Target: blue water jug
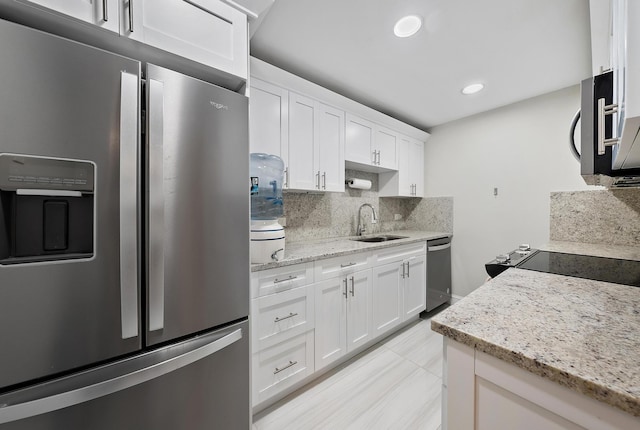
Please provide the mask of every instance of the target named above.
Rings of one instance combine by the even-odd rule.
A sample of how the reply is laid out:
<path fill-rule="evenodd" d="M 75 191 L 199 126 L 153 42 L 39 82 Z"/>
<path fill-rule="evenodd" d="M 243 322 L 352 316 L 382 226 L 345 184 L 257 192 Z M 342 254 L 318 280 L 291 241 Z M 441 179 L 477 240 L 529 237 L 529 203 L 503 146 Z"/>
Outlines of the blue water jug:
<path fill-rule="evenodd" d="M 251 219 L 256 220 L 273 220 L 283 216 L 283 203 L 282 188 L 284 172 L 284 162 L 280 157 L 273 155 L 261 153 L 250 153 L 251 199 Z"/>

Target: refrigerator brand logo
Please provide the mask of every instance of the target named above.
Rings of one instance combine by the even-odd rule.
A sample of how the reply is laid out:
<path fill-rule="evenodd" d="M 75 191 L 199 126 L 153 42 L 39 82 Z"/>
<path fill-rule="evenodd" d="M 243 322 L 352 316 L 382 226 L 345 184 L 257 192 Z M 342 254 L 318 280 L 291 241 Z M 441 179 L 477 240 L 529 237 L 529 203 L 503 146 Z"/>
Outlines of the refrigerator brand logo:
<path fill-rule="evenodd" d="M 227 110 L 229 109 L 227 105 L 222 104 L 212 101 L 210 101 L 210 104 L 217 109 L 223 109 Z"/>

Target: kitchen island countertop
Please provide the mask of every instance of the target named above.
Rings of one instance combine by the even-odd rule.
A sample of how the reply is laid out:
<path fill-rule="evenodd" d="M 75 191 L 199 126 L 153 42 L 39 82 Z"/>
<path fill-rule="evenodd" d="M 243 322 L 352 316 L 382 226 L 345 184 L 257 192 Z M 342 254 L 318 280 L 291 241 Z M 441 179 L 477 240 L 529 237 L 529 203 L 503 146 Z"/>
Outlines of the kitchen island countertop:
<path fill-rule="evenodd" d="M 456 341 L 498 358 L 578 392 L 640 417 L 640 288 L 521 269 L 511 268 L 483 285 L 456 304 L 432 318 L 431 329 Z M 552 251 L 640 260 L 640 251 L 635 247 L 590 246 L 582 247 L 574 243 L 552 242 L 539 248 Z"/>
<path fill-rule="evenodd" d="M 397 230 L 399 231 L 381 232 L 369 236 L 390 235 L 406 236 L 405 238 L 382 242 L 371 243 L 355 241 L 356 236 L 352 237 L 342 237 L 286 243 L 285 250 L 285 258 L 279 261 L 260 264 L 251 264 L 251 272 L 270 269 L 295 264 L 302 263 L 349 254 L 356 252 L 364 252 L 377 249 L 435 239 L 446 237 L 451 237 L 452 233 L 430 231 L 408 230 Z"/>

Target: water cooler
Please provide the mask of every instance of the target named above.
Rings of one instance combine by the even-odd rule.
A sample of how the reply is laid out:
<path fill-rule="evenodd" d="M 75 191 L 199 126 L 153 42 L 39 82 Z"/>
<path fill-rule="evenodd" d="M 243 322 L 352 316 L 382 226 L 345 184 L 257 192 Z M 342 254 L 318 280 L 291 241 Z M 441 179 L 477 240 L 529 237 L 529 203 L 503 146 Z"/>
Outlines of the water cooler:
<path fill-rule="evenodd" d="M 284 172 L 284 161 L 279 157 L 262 153 L 251 153 L 250 158 L 251 196 L 251 224 L 250 239 L 251 263 L 266 263 L 280 260 L 284 257 L 285 247 L 285 238 L 284 229 L 278 222 L 278 218 L 283 216 L 283 208 L 282 187 Z"/>

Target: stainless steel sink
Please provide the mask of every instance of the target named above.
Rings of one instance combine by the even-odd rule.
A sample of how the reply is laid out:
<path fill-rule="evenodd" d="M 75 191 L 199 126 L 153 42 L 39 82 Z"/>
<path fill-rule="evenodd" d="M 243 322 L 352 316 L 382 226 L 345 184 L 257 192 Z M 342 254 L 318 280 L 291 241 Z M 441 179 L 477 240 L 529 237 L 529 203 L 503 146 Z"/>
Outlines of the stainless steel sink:
<path fill-rule="evenodd" d="M 386 235 L 381 235 L 377 236 L 367 237 L 362 237 L 351 239 L 351 240 L 355 241 L 371 243 L 390 241 L 394 240 L 407 238 L 406 236 Z"/>

